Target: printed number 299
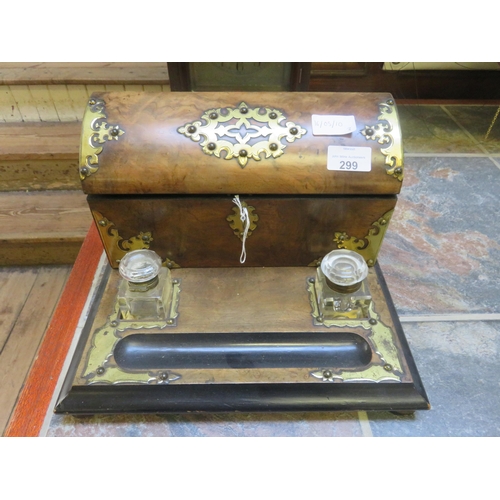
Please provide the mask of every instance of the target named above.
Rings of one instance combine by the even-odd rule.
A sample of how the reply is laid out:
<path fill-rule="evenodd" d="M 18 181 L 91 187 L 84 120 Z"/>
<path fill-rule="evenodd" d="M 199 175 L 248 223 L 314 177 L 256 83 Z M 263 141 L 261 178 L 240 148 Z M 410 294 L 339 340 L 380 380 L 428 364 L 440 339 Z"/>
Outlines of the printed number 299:
<path fill-rule="evenodd" d="M 350 162 L 352 161 L 340 161 L 340 169 L 347 170 L 356 170 L 358 167 L 358 165 L 356 161 Z"/>

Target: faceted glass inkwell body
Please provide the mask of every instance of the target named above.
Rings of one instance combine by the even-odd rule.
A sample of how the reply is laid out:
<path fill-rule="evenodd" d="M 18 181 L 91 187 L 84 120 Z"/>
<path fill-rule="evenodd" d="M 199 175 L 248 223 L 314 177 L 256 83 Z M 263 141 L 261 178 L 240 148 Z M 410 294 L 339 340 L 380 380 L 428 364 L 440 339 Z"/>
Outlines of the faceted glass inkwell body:
<path fill-rule="evenodd" d="M 353 251 L 340 249 L 332 251 L 324 257 L 317 271 L 317 278 L 315 282 L 316 295 L 320 314 L 325 319 L 359 319 L 368 317 L 368 308 L 371 302 L 371 297 L 366 278 L 368 274 L 368 268 L 366 263 L 360 255 Z"/>
<path fill-rule="evenodd" d="M 119 287 L 118 300 L 121 315 L 123 320 L 163 321 L 168 318 L 168 309 L 172 294 L 172 283 L 170 277 L 170 270 L 162 266 L 161 258 L 152 250 L 135 250 L 126 254 L 120 262 L 119 271 L 123 279 Z"/>

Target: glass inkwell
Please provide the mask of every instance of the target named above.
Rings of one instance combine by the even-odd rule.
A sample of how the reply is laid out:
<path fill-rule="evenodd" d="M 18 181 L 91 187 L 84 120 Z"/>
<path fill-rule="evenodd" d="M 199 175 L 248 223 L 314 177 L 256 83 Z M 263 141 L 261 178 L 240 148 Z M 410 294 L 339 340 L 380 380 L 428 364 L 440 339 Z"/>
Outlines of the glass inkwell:
<path fill-rule="evenodd" d="M 170 270 L 162 265 L 161 259 L 154 251 L 142 249 L 129 252 L 122 259 L 119 266 L 119 272 L 123 279 L 119 287 L 118 300 L 121 315 L 123 320 L 161 321 L 169 319 L 170 306 L 173 290 L 172 281 L 170 277 Z"/>
<path fill-rule="evenodd" d="M 344 319 L 357 319 L 368 318 L 368 309 L 372 301 L 366 278 L 368 274 L 368 266 L 362 257 L 355 251 L 340 249 L 331 252 L 325 256 L 317 270 L 317 277 L 315 281 L 315 293 L 321 320 Z"/>

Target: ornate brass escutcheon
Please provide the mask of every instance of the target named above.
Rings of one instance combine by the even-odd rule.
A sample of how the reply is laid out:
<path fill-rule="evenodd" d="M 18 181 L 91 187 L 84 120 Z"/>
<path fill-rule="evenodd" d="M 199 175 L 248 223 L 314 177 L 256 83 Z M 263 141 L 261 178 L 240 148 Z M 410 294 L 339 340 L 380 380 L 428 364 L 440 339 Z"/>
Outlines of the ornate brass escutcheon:
<path fill-rule="evenodd" d="M 244 230 L 245 230 L 239 207 L 235 206 L 232 209 L 234 213 L 228 216 L 226 219 L 230 224 L 229 224 L 235 235 L 241 240 L 243 240 Z M 259 219 L 258 215 L 255 213 L 255 209 L 253 206 L 249 206 L 246 202 L 242 201 L 241 203 L 242 207 L 247 209 L 250 223 L 248 231 L 246 237 L 250 236 L 257 227 L 257 222 Z"/>

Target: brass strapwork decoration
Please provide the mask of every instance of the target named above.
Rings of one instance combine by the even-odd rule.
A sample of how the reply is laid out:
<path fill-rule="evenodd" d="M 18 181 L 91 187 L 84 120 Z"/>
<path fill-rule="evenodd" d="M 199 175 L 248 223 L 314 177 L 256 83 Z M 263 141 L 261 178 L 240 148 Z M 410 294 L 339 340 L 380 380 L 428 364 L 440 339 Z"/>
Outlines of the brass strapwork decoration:
<path fill-rule="evenodd" d="M 200 119 L 178 128 L 178 132 L 196 142 L 201 141 L 200 145 L 204 153 L 208 155 L 214 155 L 219 158 L 224 151 L 224 159 L 229 160 L 235 158 L 243 169 L 250 158 L 260 162 L 262 155 L 266 158 L 277 158 L 283 154 L 286 145 L 281 142 L 283 138 L 290 143 L 301 138 L 307 130 L 286 119 L 282 111 L 266 107 L 258 107 L 252 108 L 242 101 L 237 107 L 210 109 L 204 112 Z"/>
<path fill-rule="evenodd" d="M 366 368 L 354 371 L 343 370 L 333 366 L 309 373 L 311 376 L 324 382 L 347 381 L 353 382 L 370 380 L 374 382 L 383 382 L 387 381 L 402 382 L 403 370 L 397 349 L 394 344 L 392 329 L 382 323 L 380 317 L 375 310 L 372 302 L 368 310 L 368 319 L 343 319 L 327 320 L 320 317 L 313 277 L 306 280 L 314 325 L 320 327 L 337 327 L 347 330 L 361 327 L 367 333 L 365 337 L 368 343 L 372 345 L 372 350 L 375 355 L 372 361 Z"/>
<path fill-rule="evenodd" d="M 386 156 L 385 163 L 388 167 L 387 174 L 392 176 L 401 181 L 403 180 L 403 155 L 401 135 L 399 124 L 399 120 L 395 103 L 391 98 L 387 101 L 379 104 L 379 110 L 381 114 L 378 117 L 379 122 L 374 125 L 367 125 L 361 132 L 367 140 L 373 140 L 384 146 L 380 151 Z"/>
<path fill-rule="evenodd" d="M 132 371 L 123 370 L 117 364 L 113 356 L 115 345 L 124 337 L 124 333 L 128 330 L 134 331 L 144 329 L 175 327 L 177 323 L 180 292 L 180 280 L 172 280 L 172 299 L 167 319 L 163 321 L 128 321 L 121 318 L 119 304 L 117 300 L 114 309 L 104 325 L 93 332 L 92 345 L 89 351 L 83 371 L 81 375 L 85 380 L 87 384 L 118 384 L 126 382 L 148 384 L 167 384 L 179 380 L 181 376 L 173 372 L 164 370 Z"/>
<path fill-rule="evenodd" d="M 373 266 L 375 264 L 382 240 L 386 232 L 390 220 L 394 211 L 394 208 L 386 213 L 371 225 L 366 236 L 362 238 L 357 238 L 353 236 L 349 236 L 346 232 L 335 232 L 333 241 L 336 243 L 338 249 L 346 249 L 355 251 L 363 257 L 369 266 Z"/>
<path fill-rule="evenodd" d="M 117 265 L 126 253 L 133 250 L 145 249 L 149 249 L 150 243 L 153 239 L 151 232 L 140 232 L 139 235 L 134 236 L 129 239 L 125 239 L 119 235 L 114 223 L 110 221 L 98 211 L 92 211 L 92 213 L 108 256 L 109 260 L 113 265 Z"/>
<path fill-rule="evenodd" d="M 230 224 L 229 224 L 235 235 L 241 240 L 243 240 L 244 230 L 244 223 L 241 218 L 240 209 L 236 206 L 232 208 L 234 213 L 228 216 L 226 219 Z M 250 236 L 257 227 L 257 222 L 259 219 L 258 215 L 255 212 L 255 207 L 249 206 L 246 202 L 242 201 L 241 202 L 242 207 L 247 209 L 250 222 L 249 229 L 246 236 Z"/>
<path fill-rule="evenodd" d="M 171 269 L 176 268 L 180 268 L 181 266 L 179 265 L 174 261 L 167 258 L 163 261 L 162 266 Z"/>
<path fill-rule="evenodd" d="M 81 181 L 98 171 L 99 156 L 103 149 L 103 146 L 106 142 L 116 140 L 125 133 L 118 125 L 111 125 L 106 122 L 107 118 L 105 110 L 105 102 L 101 99 L 92 98 L 88 101 L 88 105 L 84 115 L 82 127 L 82 134 L 80 150 L 80 163 L 79 168 Z"/>
<path fill-rule="evenodd" d="M 308 267 L 319 267 L 321 263 L 322 259 L 322 257 L 319 257 L 308 264 Z"/>

